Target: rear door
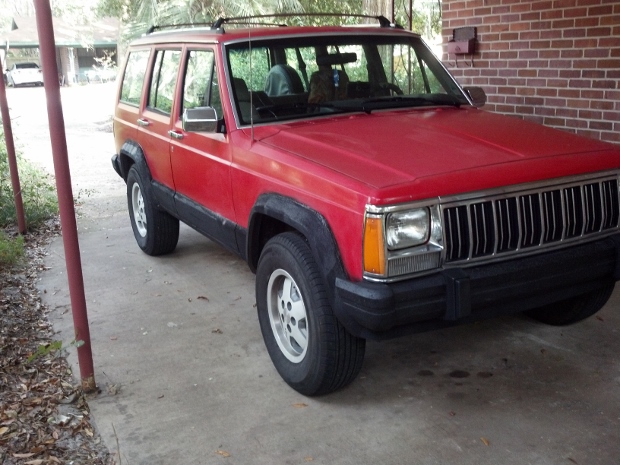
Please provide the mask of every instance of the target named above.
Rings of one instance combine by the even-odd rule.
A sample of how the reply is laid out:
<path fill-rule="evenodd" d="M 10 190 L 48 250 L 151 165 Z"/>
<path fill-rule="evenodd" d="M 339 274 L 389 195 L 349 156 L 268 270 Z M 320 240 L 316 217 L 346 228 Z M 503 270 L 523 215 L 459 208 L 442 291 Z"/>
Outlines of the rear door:
<path fill-rule="evenodd" d="M 175 111 L 175 104 L 182 52 L 180 48 L 156 48 L 152 57 L 145 105 L 137 121 L 138 125 L 138 141 L 144 151 L 153 179 L 174 191 L 174 184 L 170 159 L 170 143 L 171 118 Z"/>

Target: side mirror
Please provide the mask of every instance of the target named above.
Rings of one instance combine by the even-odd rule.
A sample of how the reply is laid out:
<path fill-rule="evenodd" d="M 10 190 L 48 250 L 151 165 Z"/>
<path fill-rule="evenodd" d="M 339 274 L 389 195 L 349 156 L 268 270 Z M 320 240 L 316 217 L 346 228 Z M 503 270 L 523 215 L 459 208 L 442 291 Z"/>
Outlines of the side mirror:
<path fill-rule="evenodd" d="M 223 119 L 219 119 L 217 112 L 214 107 L 195 107 L 197 108 L 185 109 L 182 118 L 182 126 L 184 131 L 191 132 L 224 132 L 224 128 Z"/>
<path fill-rule="evenodd" d="M 487 98 L 485 91 L 480 87 L 463 87 L 464 90 L 474 106 L 477 107 L 481 107 L 486 104 Z"/>

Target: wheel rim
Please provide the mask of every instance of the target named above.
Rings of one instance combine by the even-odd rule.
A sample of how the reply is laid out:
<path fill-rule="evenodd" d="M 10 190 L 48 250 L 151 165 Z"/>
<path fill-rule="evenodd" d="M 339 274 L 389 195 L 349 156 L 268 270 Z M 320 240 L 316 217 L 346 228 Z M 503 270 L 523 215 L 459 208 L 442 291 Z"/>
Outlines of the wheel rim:
<path fill-rule="evenodd" d="M 297 285 L 291 276 L 284 269 L 277 269 L 272 274 L 267 285 L 267 308 L 273 333 L 280 349 L 284 356 L 293 363 L 299 363 L 304 359 L 308 345 L 308 319 L 305 305 Z"/>
<path fill-rule="evenodd" d="M 147 221 L 145 211 L 144 201 L 139 184 L 135 182 L 132 187 L 131 198 L 132 196 L 132 203 L 133 215 L 136 227 L 137 230 L 141 237 L 146 237 L 147 233 Z"/>

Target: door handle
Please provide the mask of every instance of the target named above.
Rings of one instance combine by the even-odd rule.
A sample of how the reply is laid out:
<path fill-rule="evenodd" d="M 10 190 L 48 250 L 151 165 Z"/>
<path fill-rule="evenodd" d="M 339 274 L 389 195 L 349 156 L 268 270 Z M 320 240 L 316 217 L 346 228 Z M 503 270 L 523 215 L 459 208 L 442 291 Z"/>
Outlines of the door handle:
<path fill-rule="evenodd" d="M 171 131 L 168 131 L 169 136 L 175 139 L 179 140 L 183 139 L 184 135 L 181 133 L 174 130 L 169 130 Z"/>
<path fill-rule="evenodd" d="M 137 122 L 138 125 L 142 127 L 146 127 L 150 125 L 150 122 L 148 120 L 144 119 L 138 119 Z"/>

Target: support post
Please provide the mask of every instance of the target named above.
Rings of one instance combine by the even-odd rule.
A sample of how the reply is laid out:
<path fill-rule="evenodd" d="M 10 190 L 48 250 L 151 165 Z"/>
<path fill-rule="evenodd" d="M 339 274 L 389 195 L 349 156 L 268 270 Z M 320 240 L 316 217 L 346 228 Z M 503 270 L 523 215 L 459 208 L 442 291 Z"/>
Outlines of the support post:
<path fill-rule="evenodd" d="M 81 263 L 76 220 L 68 159 L 65 128 L 61 102 L 52 17 L 49 0 L 34 0 L 40 51 L 47 102 L 47 107 L 58 198 L 68 280 L 76 341 L 84 342 L 77 349 L 82 388 L 86 392 L 92 392 L 96 390 L 91 344 Z"/>
<path fill-rule="evenodd" d="M 0 109 L 3 123 L 4 133 L 7 151 L 10 175 L 12 184 L 19 233 L 23 235 L 26 233 L 27 228 L 24 211 L 16 154 L 13 135 L 6 94 L 4 79 L 0 86 Z M 4 70 L 4 64 L 0 56 L 0 69 Z"/>

